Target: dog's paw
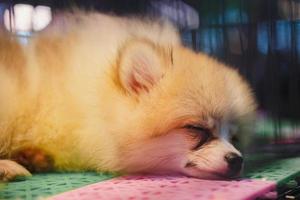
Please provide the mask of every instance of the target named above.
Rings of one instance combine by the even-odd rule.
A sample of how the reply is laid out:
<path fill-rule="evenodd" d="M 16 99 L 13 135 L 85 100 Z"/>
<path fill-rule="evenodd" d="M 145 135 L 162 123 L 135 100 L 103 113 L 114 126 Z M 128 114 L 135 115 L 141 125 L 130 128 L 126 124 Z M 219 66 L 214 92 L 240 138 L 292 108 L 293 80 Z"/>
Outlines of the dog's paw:
<path fill-rule="evenodd" d="M 38 148 L 30 147 L 26 147 L 28 148 L 23 148 L 18 150 L 12 155 L 12 159 L 23 166 L 31 172 L 36 172 L 38 173 L 51 171 L 54 167 L 54 162 L 51 156 L 44 151 Z"/>
<path fill-rule="evenodd" d="M 8 160 L 0 160 L 0 181 L 8 181 L 13 180 L 18 177 L 31 176 L 31 173 L 26 169 L 25 168 L 14 161 Z"/>

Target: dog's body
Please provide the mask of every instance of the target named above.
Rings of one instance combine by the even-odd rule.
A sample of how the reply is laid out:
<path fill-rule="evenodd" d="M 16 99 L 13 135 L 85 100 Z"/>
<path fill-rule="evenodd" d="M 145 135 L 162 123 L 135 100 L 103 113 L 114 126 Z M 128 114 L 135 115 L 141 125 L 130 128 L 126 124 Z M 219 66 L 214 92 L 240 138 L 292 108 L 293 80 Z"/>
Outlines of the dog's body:
<path fill-rule="evenodd" d="M 6 160 L 0 160 L 0 171 L 7 171 L 5 180 L 21 174 L 28 174 L 26 170 L 9 160 L 14 158 L 27 149 L 37 149 L 52 159 L 53 170 L 84 170 L 138 172 L 155 172 L 162 173 L 177 172 L 199 177 L 210 177 L 227 174 L 227 165 L 223 157 L 227 151 L 240 155 L 232 146 L 218 138 L 218 126 L 225 120 L 230 120 L 249 113 L 254 109 L 254 101 L 248 86 L 235 71 L 202 54 L 197 54 L 183 47 L 174 28 L 167 23 L 144 21 L 114 17 L 100 14 L 77 14 L 68 16 L 64 15 L 57 23 L 50 26 L 48 30 L 33 37 L 28 45 L 22 46 L 11 37 L 4 33 L 0 39 L 0 157 Z M 209 159 L 202 162 L 201 158 L 209 155 Z M 205 139 L 205 145 L 199 145 L 200 141 Z"/>

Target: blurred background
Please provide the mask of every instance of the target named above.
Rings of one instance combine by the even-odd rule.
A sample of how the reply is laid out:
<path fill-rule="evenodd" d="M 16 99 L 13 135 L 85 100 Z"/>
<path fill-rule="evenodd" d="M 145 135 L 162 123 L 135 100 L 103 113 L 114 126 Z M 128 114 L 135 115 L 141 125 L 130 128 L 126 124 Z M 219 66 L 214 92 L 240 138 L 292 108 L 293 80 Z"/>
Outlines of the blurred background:
<path fill-rule="evenodd" d="M 246 149 L 249 155 L 262 152 L 266 155 L 280 157 L 295 156 L 300 155 L 300 0 L 162 0 L 87 0 L 83 1 L 75 0 L 13 0 L 0 2 L 0 28 L 10 31 L 12 35 L 19 38 L 21 43 L 25 45 L 29 42 L 30 38 L 42 31 L 53 21 L 59 20 L 57 13 L 75 8 L 105 12 L 122 16 L 133 15 L 140 17 L 156 17 L 168 19 L 179 28 L 184 44 L 197 51 L 203 52 L 239 70 L 242 75 L 248 80 L 254 90 L 259 103 L 256 124 L 253 128 L 254 136 L 254 143 Z"/>

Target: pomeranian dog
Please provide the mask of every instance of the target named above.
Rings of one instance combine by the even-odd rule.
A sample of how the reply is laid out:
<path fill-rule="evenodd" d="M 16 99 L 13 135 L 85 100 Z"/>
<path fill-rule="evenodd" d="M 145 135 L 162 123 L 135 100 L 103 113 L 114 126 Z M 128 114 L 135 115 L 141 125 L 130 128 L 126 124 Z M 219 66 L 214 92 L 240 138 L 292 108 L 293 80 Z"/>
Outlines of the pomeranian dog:
<path fill-rule="evenodd" d="M 63 14 L 44 31 L 32 36 L 28 45 L 20 45 L 16 39 L 6 32 L 1 32 L 0 43 L 0 175 L 2 181 L 10 180 L 18 176 L 30 175 L 30 172 L 42 172 L 51 170 L 62 171 L 81 171 L 86 170 L 131 173 L 179 174 L 207 179 L 229 178 L 238 176 L 242 168 L 243 160 L 240 152 L 220 136 L 223 126 L 253 112 L 255 108 L 255 101 L 250 88 L 237 71 L 201 53 L 196 53 L 182 45 L 177 31 L 168 22 L 122 18 L 96 13 Z"/>

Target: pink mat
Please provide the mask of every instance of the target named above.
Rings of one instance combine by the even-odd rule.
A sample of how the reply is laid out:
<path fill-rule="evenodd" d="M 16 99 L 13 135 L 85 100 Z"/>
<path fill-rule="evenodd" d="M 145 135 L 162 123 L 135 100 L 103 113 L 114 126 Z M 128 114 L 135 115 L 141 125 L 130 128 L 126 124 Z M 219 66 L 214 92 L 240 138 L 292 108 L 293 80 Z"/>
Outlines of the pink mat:
<path fill-rule="evenodd" d="M 230 181 L 214 181 L 183 177 L 159 176 L 124 176 L 126 177 L 117 178 L 90 185 L 52 197 L 51 200 L 98 200 L 102 199 L 109 200 L 151 200 L 149 199 L 158 200 L 192 200 L 196 199 L 205 200 L 251 200 L 275 189 L 275 182 L 268 181 L 252 180 Z"/>

